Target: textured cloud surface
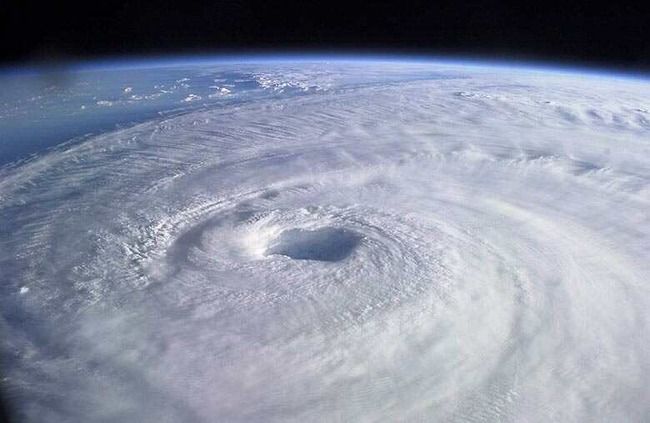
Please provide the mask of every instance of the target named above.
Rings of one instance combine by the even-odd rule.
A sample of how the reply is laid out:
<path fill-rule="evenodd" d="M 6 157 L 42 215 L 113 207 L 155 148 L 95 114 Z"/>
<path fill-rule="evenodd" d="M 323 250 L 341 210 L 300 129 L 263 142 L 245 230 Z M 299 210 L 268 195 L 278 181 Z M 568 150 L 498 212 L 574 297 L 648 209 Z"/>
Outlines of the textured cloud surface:
<path fill-rule="evenodd" d="M 2 385 L 20 417 L 33 421 L 139 421 L 143 422 L 242 421 L 649 421 L 650 405 L 650 86 L 647 82 L 501 69 L 373 64 L 263 65 L 253 75 L 268 95 L 245 101 L 212 105 L 110 132 L 0 170 L 0 254 L 2 354 L 7 364 Z M 237 96 L 234 84 L 223 95 Z M 221 92 L 222 80 L 211 91 Z M 276 95 L 294 89 L 295 95 Z"/>

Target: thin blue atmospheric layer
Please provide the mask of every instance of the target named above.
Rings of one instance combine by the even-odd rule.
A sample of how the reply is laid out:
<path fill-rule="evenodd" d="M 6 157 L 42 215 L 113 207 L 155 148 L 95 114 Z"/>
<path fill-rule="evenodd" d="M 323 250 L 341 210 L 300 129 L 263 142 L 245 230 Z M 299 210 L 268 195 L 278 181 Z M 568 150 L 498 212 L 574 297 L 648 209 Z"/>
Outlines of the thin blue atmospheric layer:
<path fill-rule="evenodd" d="M 650 72 L 621 67 L 605 67 L 581 65 L 565 62 L 500 58 L 495 59 L 487 56 L 460 56 L 394 53 L 379 54 L 362 51 L 356 52 L 341 52 L 337 53 L 310 51 L 299 53 L 259 53 L 237 54 L 203 54 L 149 57 L 144 58 L 126 57 L 117 57 L 87 62 L 75 62 L 67 64 L 69 71 L 99 71 L 168 68 L 225 65 L 245 66 L 252 65 L 292 64 L 297 65 L 314 63 L 365 64 L 438 65 L 447 65 L 480 68 L 507 69 L 521 71 L 527 71 L 610 78 L 627 79 L 650 82 Z M 4 73 L 17 73 L 34 72 L 34 68 L 6 68 Z M 4 70 L 0 67 L 0 78 Z"/>
<path fill-rule="evenodd" d="M 207 57 L 199 56 L 164 59 L 99 61 L 39 71 L 33 69 L 5 70 L 0 77 L 0 166 L 25 159 L 68 141 L 80 141 L 92 135 L 157 118 L 214 106 L 240 103 L 273 97 L 291 96 L 321 91 L 326 87 L 309 85 L 308 79 L 300 79 L 303 72 L 332 77 L 337 88 L 407 80 L 453 78 L 463 77 L 457 69 L 506 69 L 517 72 L 533 71 L 569 73 L 587 76 L 612 77 L 608 73 L 535 64 L 402 56 L 303 55 L 238 56 Z M 295 84 L 276 84 L 268 70 L 298 76 Z M 337 69 L 344 69 L 345 77 L 336 74 Z M 374 71 L 368 72 L 369 63 L 374 66 Z M 454 67 L 456 72 L 443 71 Z M 354 79 L 355 72 L 363 78 Z"/>

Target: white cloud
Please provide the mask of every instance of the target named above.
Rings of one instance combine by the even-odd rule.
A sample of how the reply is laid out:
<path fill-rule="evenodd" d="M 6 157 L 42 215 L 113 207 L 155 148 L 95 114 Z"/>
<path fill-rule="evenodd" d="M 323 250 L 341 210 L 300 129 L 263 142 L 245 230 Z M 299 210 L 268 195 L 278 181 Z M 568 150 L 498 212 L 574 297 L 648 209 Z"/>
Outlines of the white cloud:
<path fill-rule="evenodd" d="M 650 191 L 648 128 L 640 117 L 650 97 L 649 84 L 612 79 L 475 68 L 442 69 L 433 65 L 331 65 L 299 71 L 268 65 L 254 72 L 268 93 L 263 99 L 184 113 L 109 132 L 16 166 L 0 169 L 0 214 L 11 231 L 0 231 L 2 283 L 9 290 L 2 307 L 3 348 L 11 352 L 6 382 L 28 420 L 69 421 L 414 421 L 535 421 L 632 421 L 650 413 L 649 388 L 650 297 L 647 292 Z M 304 95 L 274 95 L 278 90 L 305 90 Z M 191 93 L 183 101 L 202 99 Z M 328 94 L 315 95 L 318 86 Z"/>

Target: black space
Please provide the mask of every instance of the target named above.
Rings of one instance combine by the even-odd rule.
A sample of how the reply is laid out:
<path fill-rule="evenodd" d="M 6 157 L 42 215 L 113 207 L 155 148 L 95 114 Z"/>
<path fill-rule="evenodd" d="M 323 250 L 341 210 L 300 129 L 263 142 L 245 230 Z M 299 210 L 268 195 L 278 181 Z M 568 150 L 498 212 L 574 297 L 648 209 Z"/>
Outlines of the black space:
<path fill-rule="evenodd" d="M 88 59 L 105 56 L 211 53 L 234 53 L 284 51 L 329 51 L 383 53 L 415 53 L 561 62 L 604 65 L 635 70 L 650 70 L 650 8 L 647 1 L 634 4 L 566 1 L 556 5 L 548 2 L 450 1 L 394 1 L 374 0 L 358 3 L 337 0 L 265 1 L 226 0 L 195 2 L 186 0 L 162 1 L 122 1 L 50 2 L 30 0 L 7 0 L 0 13 L 1 63 L 13 64 L 31 61 Z"/>

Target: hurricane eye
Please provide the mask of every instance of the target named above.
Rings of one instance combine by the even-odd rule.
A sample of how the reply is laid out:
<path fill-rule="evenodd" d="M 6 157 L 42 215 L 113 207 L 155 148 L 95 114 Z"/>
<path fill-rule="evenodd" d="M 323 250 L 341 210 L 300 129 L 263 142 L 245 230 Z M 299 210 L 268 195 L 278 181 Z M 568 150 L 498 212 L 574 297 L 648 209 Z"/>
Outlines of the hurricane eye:
<path fill-rule="evenodd" d="M 361 236 L 350 230 L 329 227 L 314 230 L 294 229 L 283 231 L 278 238 L 267 250 L 268 255 L 278 254 L 283 255 L 296 260 L 311 260 L 329 262 L 336 262 L 341 261 L 350 256 L 361 241 Z"/>

